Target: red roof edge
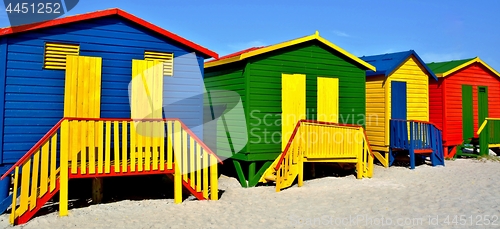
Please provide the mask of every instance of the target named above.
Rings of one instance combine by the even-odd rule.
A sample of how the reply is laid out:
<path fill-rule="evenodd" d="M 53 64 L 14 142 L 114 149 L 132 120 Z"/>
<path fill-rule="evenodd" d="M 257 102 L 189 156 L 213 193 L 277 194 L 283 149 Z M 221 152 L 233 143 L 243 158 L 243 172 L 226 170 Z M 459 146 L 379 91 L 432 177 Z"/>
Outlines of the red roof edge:
<path fill-rule="evenodd" d="M 179 36 L 144 20 L 122 10 L 117 8 L 110 9 L 83 14 L 77 15 L 36 23 L 5 28 L 0 28 L 0 37 L 3 36 L 16 33 L 29 31 L 44 28 L 87 20 L 108 16 L 113 15 L 118 15 L 142 26 L 158 33 L 170 39 L 174 40 L 199 52 L 203 54 L 208 57 L 218 58 L 218 54 L 212 51 L 186 39 Z"/>
<path fill-rule="evenodd" d="M 214 59 L 206 62 L 207 63 L 217 61 L 234 57 L 238 56 L 245 53 L 259 49 L 263 48 L 266 46 L 262 46 L 258 47 L 253 47 L 249 48 L 233 53 L 223 56 L 219 58 Z"/>

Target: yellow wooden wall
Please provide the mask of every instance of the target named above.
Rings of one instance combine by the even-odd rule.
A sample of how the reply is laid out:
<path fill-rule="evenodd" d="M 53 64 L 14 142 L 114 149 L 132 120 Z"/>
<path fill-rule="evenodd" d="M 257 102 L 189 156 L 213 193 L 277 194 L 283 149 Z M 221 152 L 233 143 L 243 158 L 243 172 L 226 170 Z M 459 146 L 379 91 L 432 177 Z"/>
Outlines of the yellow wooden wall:
<path fill-rule="evenodd" d="M 385 111 L 386 97 L 385 86 L 384 88 L 386 77 L 383 75 L 379 76 L 369 77 L 367 78 L 366 87 L 366 131 L 369 138 L 372 149 L 380 151 L 386 151 L 385 142 L 385 120 L 386 115 Z"/>
<path fill-rule="evenodd" d="M 367 90 L 367 118 L 366 122 L 367 134 L 373 149 L 379 151 L 388 151 L 389 139 L 389 121 L 391 117 L 391 81 L 401 81 L 407 83 L 407 120 L 416 120 L 429 121 L 429 99 L 428 88 L 429 76 L 424 70 L 424 68 L 413 56 L 407 60 L 393 73 L 386 78 L 384 76 L 368 77 L 366 86 Z M 378 122 L 375 120 L 378 116 Z"/>

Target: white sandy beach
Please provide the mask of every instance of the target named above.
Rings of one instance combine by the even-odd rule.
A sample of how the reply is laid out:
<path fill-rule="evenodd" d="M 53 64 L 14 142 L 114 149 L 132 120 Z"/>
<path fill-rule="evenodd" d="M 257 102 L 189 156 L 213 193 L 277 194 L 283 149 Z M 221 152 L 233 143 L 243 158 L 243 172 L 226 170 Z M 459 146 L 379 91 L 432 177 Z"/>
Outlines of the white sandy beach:
<path fill-rule="evenodd" d="M 303 188 L 294 186 L 279 193 L 275 192 L 274 186 L 249 188 L 241 188 L 235 179 L 221 176 L 219 188 L 224 191 L 219 201 L 209 201 L 185 200 L 181 205 L 174 205 L 172 199 L 132 201 L 127 200 L 114 203 L 95 205 L 70 210 L 70 216 L 60 218 L 56 212 L 34 218 L 30 222 L 15 228 L 129 228 L 133 229 L 144 228 L 371 228 L 469 228 L 473 227 L 500 228 L 500 163 L 496 162 L 459 159 L 455 161 L 446 161 L 446 167 L 419 166 L 414 170 L 402 167 L 384 168 L 376 165 L 373 178 L 369 179 L 356 180 L 354 175 L 339 178 L 329 177 L 305 181 Z M 8 215 L 4 214 L 0 218 L 0 228 L 9 228 Z M 482 226 L 487 223 L 496 225 Z"/>

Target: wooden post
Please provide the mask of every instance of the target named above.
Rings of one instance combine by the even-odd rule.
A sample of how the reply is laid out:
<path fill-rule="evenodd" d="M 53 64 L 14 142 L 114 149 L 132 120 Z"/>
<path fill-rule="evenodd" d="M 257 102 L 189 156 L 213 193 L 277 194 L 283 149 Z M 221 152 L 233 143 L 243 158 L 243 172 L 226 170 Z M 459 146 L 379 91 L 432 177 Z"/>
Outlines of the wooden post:
<path fill-rule="evenodd" d="M 68 214 L 68 168 L 68 164 L 69 142 L 69 124 L 67 120 L 64 120 L 61 125 L 61 140 L 60 145 L 61 143 L 60 160 L 60 176 L 59 180 L 60 184 L 59 205 L 59 216 L 67 216 Z"/>
<path fill-rule="evenodd" d="M 210 170 L 210 190 L 211 196 L 210 194 L 211 200 L 218 200 L 218 173 L 217 169 L 218 165 L 218 162 L 215 156 L 214 155 L 210 155 L 210 165 L 211 163 Z"/>
<path fill-rule="evenodd" d="M 181 172 L 183 150 L 181 146 L 181 126 L 180 122 L 176 121 L 174 123 L 174 132 L 173 130 L 174 136 L 174 166 L 174 203 L 178 204 L 182 202 L 182 178 L 183 174 Z"/>
<path fill-rule="evenodd" d="M 103 178 L 94 178 L 92 181 L 92 202 L 97 204 L 102 203 L 103 195 Z"/>

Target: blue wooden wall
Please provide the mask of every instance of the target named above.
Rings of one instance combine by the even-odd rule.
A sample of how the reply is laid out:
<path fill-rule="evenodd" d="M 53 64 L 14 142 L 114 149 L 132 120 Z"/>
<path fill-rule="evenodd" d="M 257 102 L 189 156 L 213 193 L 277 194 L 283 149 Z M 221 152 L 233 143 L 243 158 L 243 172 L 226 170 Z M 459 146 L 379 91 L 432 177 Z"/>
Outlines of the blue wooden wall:
<path fill-rule="evenodd" d="M 125 19 L 117 16 L 101 18 L 11 35 L 2 39 L 0 45 L 0 68 L 2 63 L 5 48 L 7 55 L 5 73 L 0 71 L 0 77 L 5 76 L 5 85 L 0 85 L 0 97 L 4 95 L 4 114 L 0 113 L 0 128 L 3 133 L 0 147 L 2 164 L 13 164 L 21 157 L 63 116 L 64 80 L 65 71 L 61 70 L 47 70 L 42 68 L 45 42 L 63 42 L 80 44 L 80 55 L 103 57 L 102 74 L 102 81 L 101 118 L 130 118 L 130 110 L 128 94 L 128 85 L 131 79 L 132 59 L 143 59 L 145 50 L 173 52 L 175 57 L 184 55 L 195 51 L 188 48 Z M 179 117 L 191 127 L 195 127 L 202 122 L 203 103 L 202 99 L 184 100 L 190 106 L 200 108 L 186 109 L 192 113 Z M 187 81 L 166 80 L 169 89 L 175 88 L 177 93 L 182 94 L 184 89 L 193 90 L 200 90 L 199 85 L 194 86 L 186 85 Z M 203 57 L 197 53 L 196 58 L 198 62 L 176 70 L 188 69 L 192 71 L 196 68 L 203 74 Z M 201 137 L 202 131 L 198 128 L 195 133 Z M 6 166 L 0 167 L 0 172 L 5 171 Z M 180 111 L 166 114 L 180 114 Z M 200 112 L 197 117 L 194 112 Z"/>

